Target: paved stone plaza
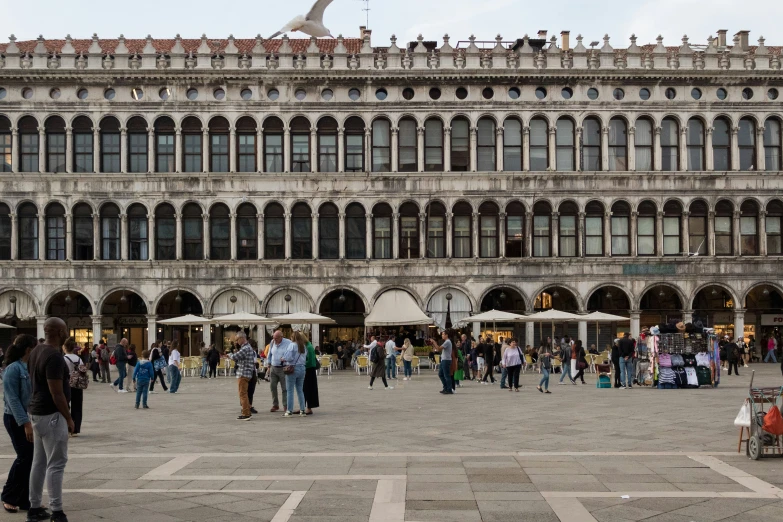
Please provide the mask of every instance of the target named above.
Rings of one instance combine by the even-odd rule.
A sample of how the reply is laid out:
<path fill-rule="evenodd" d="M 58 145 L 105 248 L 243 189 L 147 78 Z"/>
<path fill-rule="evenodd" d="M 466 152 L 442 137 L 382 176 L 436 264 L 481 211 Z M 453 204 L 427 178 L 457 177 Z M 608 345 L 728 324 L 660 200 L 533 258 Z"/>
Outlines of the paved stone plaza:
<path fill-rule="evenodd" d="M 736 452 L 738 433 L 732 422 L 747 392 L 751 372 L 744 368 L 741 378 L 725 376 L 719 389 L 679 390 L 597 390 L 593 374 L 585 386 L 552 386 L 553 395 L 542 395 L 534 389 L 539 374 L 522 375 L 522 393 L 500 392 L 497 387 L 468 383 L 453 396 L 438 395 L 439 383 L 433 371 L 425 370 L 411 382 L 395 381 L 395 390 L 367 390 L 368 378 L 346 371 L 318 379 L 322 406 L 313 417 L 284 419 L 268 412 L 271 403 L 267 386 L 259 384 L 254 403 L 261 413 L 248 422 L 235 422 L 238 409 L 235 379 L 222 377 L 212 382 L 186 376 L 177 395 L 159 393 L 150 396 L 150 410 L 133 410 L 133 394 L 117 395 L 106 385 L 92 383 L 85 395 L 85 420 L 80 438 L 71 440 L 64 507 L 72 522 L 111 521 L 154 522 L 200 521 L 347 522 L 496 522 L 515 521 L 612 522 L 635 521 L 658 522 L 767 521 L 783 519 L 783 461 L 772 459 L 755 462 Z M 778 365 L 757 365 L 756 383 L 767 386 L 782 382 Z M 0 442 L 1 472 L 8 469 L 13 452 L 6 436 Z M 1 514 L 0 521 L 24 520 L 22 515 Z"/>

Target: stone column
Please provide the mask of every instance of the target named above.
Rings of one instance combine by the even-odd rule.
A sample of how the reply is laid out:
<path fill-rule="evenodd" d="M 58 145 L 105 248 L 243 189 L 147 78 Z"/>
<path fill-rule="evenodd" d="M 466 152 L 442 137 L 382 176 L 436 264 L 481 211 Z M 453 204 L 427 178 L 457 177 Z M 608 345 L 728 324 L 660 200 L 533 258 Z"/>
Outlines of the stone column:
<path fill-rule="evenodd" d="M 425 131 L 425 127 L 421 126 L 417 128 L 417 172 L 424 172 L 425 168 L 424 162 L 425 152 L 424 153 L 425 146 L 424 135 Z"/>
<path fill-rule="evenodd" d="M 705 168 L 708 172 L 714 170 L 714 164 L 713 141 L 712 136 L 713 138 L 714 127 L 707 127 L 705 130 Z"/>
<path fill-rule="evenodd" d="M 552 241 L 551 250 L 552 257 L 559 257 L 559 212 L 553 212 L 552 215 L 551 240 Z"/>
<path fill-rule="evenodd" d="M 92 214 L 93 222 L 93 240 L 94 260 L 101 260 L 101 238 L 100 221 L 100 217 L 98 213 Z"/>
<path fill-rule="evenodd" d="M 230 259 L 233 261 L 237 260 L 237 244 L 238 240 L 237 231 L 237 225 L 236 221 L 237 215 L 236 213 L 230 213 Z"/>
<path fill-rule="evenodd" d="M 470 129 L 469 150 L 469 167 L 471 172 L 477 172 L 477 127 L 471 125 Z"/>
<path fill-rule="evenodd" d="M 612 255 L 611 248 L 611 212 L 605 212 L 604 217 L 604 228 L 603 232 L 604 248 L 604 256 L 609 257 Z"/>
<path fill-rule="evenodd" d="M 759 245 L 759 255 L 764 256 L 768 256 L 768 249 L 766 229 L 766 219 L 767 213 L 764 209 L 759 214 L 758 223 Z"/>
<path fill-rule="evenodd" d="M 506 220 L 507 214 L 502 211 L 499 215 L 499 233 L 498 254 L 501 259 L 506 257 Z"/>
<path fill-rule="evenodd" d="M 42 173 L 46 172 L 47 168 L 46 161 L 46 156 L 47 142 L 46 138 L 45 127 L 39 125 L 38 129 L 39 135 L 39 172 Z"/>
<path fill-rule="evenodd" d="M 46 226 L 44 210 L 40 210 L 38 214 L 38 247 L 39 253 L 38 260 L 46 260 Z"/>
<path fill-rule="evenodd" d="M 522 131 L 523 144 L 522 145 L 523 150 L 522 157 L 522 171 L 530 171 L 530 126 L 523 126 Z"/>
<path fill-rule="evenodd" d="M 100 130 L 97 126 L 93 130 L 93 172 L 98 174 L 101 170 L 101 159 L 100 134 Z"/>
<path fill-rule="evenodd" d="M 285 252 L 285 259 L 287 260 L 291 259 L 292 251 L 292 241 L 291 218 L 291 214 L 287 211 L 285 214 L 284 236 Z"/>
<path fill-rule="evenodd" d="M 533 226 L 533 213 L 528 211 L 525 215 L 525 235 L 524 242 L 525 240 L 524 251 L 524 256 L 531 257 L 533 256 L 532 240 Z"/>
<path fill-rule="evenodd" d="M 230 126 L 229 133 L 229 142 L 228 146 L 229 160 L 229 171 L 234 174 L 237 170 L 237 140 L 236 129 L 234 126 Z M 205 327 L 204 330 L 205 334 L 209 328 Z"/>
<path fill-rule="evenodd" d="M 320 343 L 320 325 L 316 324 L 312 324 L 314 325 L 311 325 L 311 342 L 314 346 L 318 346 Z"/>
<path fill-rule="evenodd" d="M 632 257 L 638 257 L 638 212 L 632 210 L 630 221 L 630 253 Z"/>
<path fill-rule="evenodd" d="M 601 171 L 609 171 L 609 147 L 608 143 L 609 139 L 609 127 L 602 127 L 601 152 Z"/>
<path fill-rule="evenodd" d="M 256 134 L 256 151 L 257 159 L 256 172 L 263 172 L 267 169 L 265 167 L 264 152 L 263 127 L 258 127 Z"/>
<path fill-rule="evenodd" d="M 146 316 L 147 318 L 148 342 L 150 345 L 157 340 L 157 332 L 156 315 L 152 314 Z M 207 324 L 205 329 L 209 327 Z"/>
<path fill-rule="evenodd" d="M 679 156 L 680 161 L 679 170 L 684 172 L 688 170 L 687 143 L 687 131 L 688 133 L 687 124 L 680 128 Z"/>
<path fill-rule="evenodd" d="M 319 172 L 318 163 L 318 144 L 317 127 L 312 126 L 310 130 L 310 159 L 311 167 L 310 172 Z"/>
<path fill-rule="evenodd" d="M 682 254 L 684 257 L 688 257 L 690 251 L 689 236 L 689 211 L 683 211 L 681 218 L 681 242 L 680 240 Z"/>
<path fill-rule="evenodd" d="M 583 131 L 583 127 L 576 127 L 575 132 L 575 154 L 574 156 L 575 160 L 574 162 L 576 171 L 581 171 L 582 169 L 581 147 Z"/>
<path fill-rule="evenodd" d="M 18 227 L 17 214 L 13 212 L 10 213 L 11 225 L 11 260 L 18 260 Z"/>
<path fill-rule="evenodd" d="M 579 258 L 584 257 L 585 227 L 585 218 L 586 214 L 583 212 L 578 213 L 578 221 L 577 225 L 578 229 L 577 246 L 577 254 Z"/>
<path fill-rule="evenodd" d="M 451 172 L 451 127 L 445 125 L 444 130 L 444 139 L 443 143 L 444 159 L 444 172 Z"/>
<path fill-rule="evenodd" d="M 364 152 L 364 159 L 363 164 L 365 172 L 372 172 L 372 154 L 371 143 L 372 137 L 370 128 L 366 128 L 365 131 L 363 146 Z"/>
<path fill-rule="evenodd" d="M 372 215 L 368 213 L 366 216 L 366 229 L 365 233 L 366 245 L 366 258 L 369 260 L 373 258 L 373 242 L 372 238 L 373 234 L 373 230 Z"/>
<path fill-rule="evenodd" d="M 182 165 L 183 163 L 183 147 L 182 130 L 180 127 L 176 127 L 175 132 L 175 172 L 180 173 L 183 171 Z"/>
<path fill-rule="evenodd" d="M 534 341 L 535 329 L 535 323 L 531 322 L 525 322 L 525 344 L 528 344 L 535 347 Z"/>
<path fill-rule="evenodd" d="M 589 346 L 587 335 L 587 320 L 578 320 L 578 339 L 582 341 L 584 346 Z M 587 312 L 582 311 L 578 314 L 583 316 L 587 314 Z"/>
<path fill-rule="evenodd" d="M 311 231 L 312 251 L 312 259 L 317 260 L 319 257 L 319 226 L 318 213 L 311 213 L 312 221 Z"/>
<path fill-rule="evenodd" d="M 732 236 L 733 256 L 741 256 L 740 227 L 740 217 L 741 213 L 740 210 L 734 210 L 733 214 L 732 225 Z"/>
<path fill-rule="evenodd" d="M 209 347 L 211 343 L 211 330 L 212 324 L 204 324 L 202 330 L 202 341 L 206 345 L 204 346 Z M 206 318 L 210 318 L 213 316 L 206 314 L 203 316 Z M 263 325 L 258 327 L 263 328 Z"/>
<path fill-rule="evenodd" d="M 556 126 L 554 125 L 548 128 L 549 133 L 548 136 L 548 164 L 550 171 L 557 171 L 556 160 Z"/>
<path fill-rule="evenodd" d="M 147 127 L 148 137 L 148 148 L 147 152 L 148 160 L 148 172 L 151 173 L 156 171 L 156 164 L 155 160 L 156 156 L 155 149 L 155 133 L 153 127 Z"/>
<path fill-rule="evenodd" d="M 504 171 L 504 129 L 501 125 L 496 128 L 496 141 L 495 145 L 496 149 L 496 171 L 500 172 Z"/>
<path fill-rule="evenodd" d="M 69 261 L 73 260 L 72 249 L 72 216 L 70 213 L 66 213 L 64 217 L 65 221 L 65 230 L 66 234 L 65 243 L 65 259 Z"/>
<path fill-rule="evenodd" d="M 178 212 L 175 213 L 176 227 L 175 249 L 176 253 L 176 260 L 182 260 L 183 256 L 183 246 L 182 223 L 182 214 Z"/>
<path fill-rule="evenodd" d="M 66 129 L 66 173 L 73 173 L 73 129 L 69 125 Z"/>
<path fill-rule="evenodd" d="M 730 137 L 731 170 L 736 171 L 740 169 L 738 136 L 739 127 L 732 127 Z"/>
<path fill-rule="evenodd" d="M 120 236 L 121 246 L 121 260 L 125 261 L 128 260 L 128 234 L 127 213 L 120 214 L 121 226 Z"/>
<path fill-rule="evenodd" d="M 638 339 L 640 332 L 640 324 L 641 310 L 630 310 L 630 331 L 631 337 Z"/>
<path fill-rule="evenodd" d="M 423 260 L 426 256 L 426 214 L 424 213 L 419 213 L 419 258 Z"/>
<path fill-rule="evenodd" d="M 127 153 L 129 149 L 128 145 L 127 128 L 121 126 L 120 132 L 121 136 L 120 145 L 120 173 L 127 173 L 128 169 L 127 165 L 128 155 Z"/>
<path fill-rule="evenodd" d="M 345 259 L 346 255 L 345 243 L 346 239 L 345 226 L 345 222 L 346 214 L 342 212 L 338 214 L 339 222 L 339 236 L 338 234 L 339 242 L 338 246 L 339 252 L 339 259 Z"/>
<path fill-rule="evenodd" d="M 689 309 L 685 309 L 683 310 L 682 311 L 682 322 L 688 324 L 686 323 L 691 323 L 692 321 L 693 310 Z"/>
<path fill-rule="evenodd" d="M 201 172 L 211 172 L 210 157 L 210 153 L 211 143 L 210 136 L 208 128 L 204 128 L 202 131 L 202 165 Z"/>
<path fill-rule="evenodd" d="M 765 129 L 762 125 L 756 129 L 756 164 L 753 168 L 757 171 L 766 171 L 766 160 L 764 146 L 764 133 Z"/>
<path fill-rule="evenodd" d="M 745 315 L 746 309 L 734 309 L 734 335 L 731 341 L 734 341 L 739 338 L 744 338 Z"/>
<path fill-rule="evenodd" d="M 338 172 L 345 172 L 345 131 L 344 127 L 339 127 L 338 130 L 337 151 L 338 161 Z"/>
<path fill-rule="evenodd" d="M 155 260 L 155 225 L 154 214 L 150 214 L 148 217 L 148 228 L 147 232 L 148 242 L 148 258 L 150 261 Z"/>
<path fill-rule="evenodd" d="M 715 211 L 708 211 L 708 237 L 707 237 L 708 255 L 711 257 L 715 256 Z"/>
<path fill-rule="evenodd" d="M 656 171 L 661 171 L 662 162 L 662 158 L 661 137 L 662 128 L 658 126 L 654 127 L 653 140 L 653 146 L 654 156 L 653 169 Z"/>
<path fill-rule="evenodd" d="M 40 339 L 45 337 L 44 325 L 47 318 L 47 316 L 43 315 L 45 316 L 36 316 L 37 337 Z"/>
<path fill-rule="evenodd" d="M 480 258 L 480 213 L 474 212 L 472 215 L 472 243 L 473 247 L 472 258 Z"/>
<path fill-rule="evenodd" d="M 392 216 L 392 259 L 400 259 L 400 213 L 393 213 Z"/>
<path fill-rule="evenodd" d="M 18 131 L 15 127 L 11 131 L 11 135 L 12 139 L 11 144 L 12 147 L 11 152 L 11 164 L 12 172 L 16 173 L 19 172 L 19 155 L 20 157 L 19 148 L 19 138 Z"/>
<path fill-rule="evenodd" d="M 453 232 L 452 234 L 453 226 L 453 218 L 454 214 L 450 212 L 446 212 L 446 258 L 453 258 Z"/>
<path fill-rule="evenodd" d="M 264 218 L 263 214 L 257 214 L 257 228 L 258 238 L 257 242 L 258 248 L 258 260 L 263 260 L 265 252 L 264 251 Z"/>
<path fill-rule="evenodd" d="M 627 145 L 627 167 L 629 171 L 636 171 L 635 142 L 635 126 L 631 126 L 628 128 Z"/>
<path fill-rule="evenodd" d="M 399 127 L 391 127 L 391 140 L 390 144 L 391 166 L 391 172 L 398 172 L 399 168 Z"/>
<path fill-rule="evenodd" d="M 659 210 L 656 214 L 655 246 L 656 252 L 656 257 L 663 257 L 663 212 Z"/>

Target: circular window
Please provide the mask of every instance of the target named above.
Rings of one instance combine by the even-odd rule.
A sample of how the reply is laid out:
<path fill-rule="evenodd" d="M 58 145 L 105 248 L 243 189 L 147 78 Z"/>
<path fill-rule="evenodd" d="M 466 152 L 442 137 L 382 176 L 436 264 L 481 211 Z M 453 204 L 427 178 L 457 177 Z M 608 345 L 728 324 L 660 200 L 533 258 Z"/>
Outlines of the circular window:
<path fill-rule="evenodd" d="M 225 90 L 221 88 L 217 88 L 213 93 L 215 99 L 221 101 L 219 100 L 224 100 L 226 95 Z"/>
<path fill-rule="evenodd" d="M 693 88 L 691 91 L 691 95 L 694 100 L 700 100 L 702 97 L 702 92 L 701 90 L 697 88 Z"/>
<path fill-rule="evenodd" d="M 306 98 L 307 94 L 305 90 L 303 89 L 297 89 L 295 92 L 295 98 L 300 101 L 302 101 Z"/>
<path fill-rule="evenodd" d="M 520 89 L 516 87 L 511 87 L 508 92 L 509 98 L 510 98 L 515 100 L 520 98 L 521 94 L 521 93 Z"/>
<path fill-rule="evenodd" d="M 251 89 L 245 88 L 247 89 L 243 89 L 240 93 L 241 99 L 247 101 L 251 99 L 252 99 L 253 94 Z"/>
<path fill-rule="evenodd" d="M 77 97 L 81 100 L 86 100 L 88 97 L 88 90 L 86 89 L 79 89 L 77 92 Z"/>
<path fill-rule="evenodd" d="M 742 98 L 745 100 L 749 100 L 753 98 L 753 90 L 750 88 L 744 88 L 742 91 Z"/>
<path fill-rule="evenodd" d="M 415 92 L 412 88 L 408 87 L 409 88 L 404 88 L 402 92 L 402 95 L 405 100 L 411 100 L 415 97 Z"/>
<path fill-rule="evenodd" d="M 116 93 L 114 89 L 109 88 L 104 91 L 104 98 L 107 100 L 112 100 L 116 97 Z"/>
<path fill-rule="evenodd" d="M 143 99 L 144 93 L 142 89 L 140 88 L 133 88 L 131 92 L 132 98 L 137 101 Z"/>
<path fill-rule="evenodd" d="M 546 89 L 542 87 L 538 87 L 537 89 L 536 87 L 535 94 L 537 99 L 541 100 L 545 99 L 547 95 L 547 91 Z"/>
<path fill-rule="evenodd" d="M 727 93 L 726 89 L 722 88 L 718 88 L 716 92 L 716 95 L 719 100 L 723 100 L 727 99 Z"/>
<path fill-rule="evenodd" d="M 59 88 L 52 88 L 49 94 L 51 99 L 59 99 L 61 95 L 61 92 Z"/>
<path fill-rule="evenodd" d="M 646 88 L 642 88 L 639 92 L 639 96 L 641 100 L 645 101 L 650 99 L 651 95 L 650 91 Z"/>
<path fill-rule="evenodd" d="M 198 97 L 198 90 L 194 88 L 192 88 L 187 90 L 186 95 L 188 99 L 188 100 L 195 101 Z"/>
<path fill-rule="evenodd" d="M 168 100 L 170 98 L 171 94 L 171 90 L 167 87 L 160 89 L 159 94 L 160 99 L 164 101 Z"/>
<path fill-rule="evenodd" d="M 775 88 L 770 88 L 767 93 L 768 98 L 771 100 L 777 100 L 779 96 L 779 91 Z M 1 100 L 4 96 L 3 89 L 0 89 L 0 98 Z"/>
<path fill-rule="evenodd" d="M 573 91 L 570 87 L 566 87 L 561 90 L 561 95 L 563 99 L 568 100 L 572 98 L 573 96 Z"/>
<path fill-rule="evenodd" d="M 279 96 L 279 91 L 276 89 L 270 89 L 267 94 L 268 99 L 272 101 L 278 100 Z"/>
<path fill-rule="evenodd" d="M 387 90 L 383 88 L 378 88 L 375 93 L 376 99 L 377 99 L 381 101 L 385 100 L 388 96 L 388 94 Z"/>
<path fill-rule="evenodd" d="M 356 101 L 360 99 L 361 95 L 360 90 L 356 88 L 351 88 L 353 89 L 350 89 L 348 94 L 349 98 L 353 101 Z"/>
<path fill-rule="evenodd" d="M 441 96 L 442 94 L 440 89 L 438 88 L 431 88 L 429 91 L 429 97 L 434 100 L 438 100 Z"/>
<path fill-rule="evenodd" d="M 7 90 L 4 88 L 0 87 L 0 99 L 4 99 L 7 95 Z"/>
<path fill-rule="evenodd" d="M 671 100 L 675 99 L 677 94 L 675 89 L 673 88 L 667 88 L 665 91 L 665 95 L 667 99 Z"/>
<path fill-rule="evenodd" d="M 620 88 L 617 88 L 613 90 L 613 98 L 618 101 L 623 100 L 625 95 L 624 90 Z"/>
<path fill-rule="evenodd" d="M 456 97 L 461 100 L 463 100 L 467 98 L 468 97 L 468 93 L 467 89 L 463 87 L 460 87 L 456 89 Z"/>
<path fill-rule="evenodd" d="M 482 94 L 483 98 L 488 100 L 493 98 L 494 96 L 494 91 L 492 88 L 488 87 L 483 89 Z"/>
<path fill-rule="evenodd" d="M 589 88 L 587 92 L 588 99 L 595 100 L 599 97 L 599 91 L 595 88 Z"/>
<path fill-rule="evenodd" d="M 31 99 L 33 96 L 33 91 L 32 89 L 28 87 L 29 88 L 24 88 L 22 91 L 22 97 L 25 99 Z"/>
<path fill-rule="evenodd" d="M 334 95 L 333 91 L 330 89 L 324 89 L 321 93 L 321 98 L 326 101 L 333 99 Z"/>

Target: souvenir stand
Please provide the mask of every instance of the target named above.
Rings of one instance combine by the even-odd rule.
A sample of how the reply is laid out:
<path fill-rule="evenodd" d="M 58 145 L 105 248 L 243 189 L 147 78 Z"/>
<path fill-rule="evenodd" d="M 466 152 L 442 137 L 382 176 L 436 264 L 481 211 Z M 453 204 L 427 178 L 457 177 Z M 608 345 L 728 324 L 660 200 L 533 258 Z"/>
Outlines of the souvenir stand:
<path fill-rule="evenodd" d="M 720 359 L 716 336 L 711 330 L 695 329 L 688 331 L 681 327 L 677 332 L 661 333 L 658 327 L 652 327 L 649 336 L 645 337 L 644 347 L 639 350 L 640 370 L 645 360 L 649 361 L 649 374 L 639 377 L 660 389 L 673 389 L 696 388 L 703 386 L 717 386 L 720 381 Z"/>

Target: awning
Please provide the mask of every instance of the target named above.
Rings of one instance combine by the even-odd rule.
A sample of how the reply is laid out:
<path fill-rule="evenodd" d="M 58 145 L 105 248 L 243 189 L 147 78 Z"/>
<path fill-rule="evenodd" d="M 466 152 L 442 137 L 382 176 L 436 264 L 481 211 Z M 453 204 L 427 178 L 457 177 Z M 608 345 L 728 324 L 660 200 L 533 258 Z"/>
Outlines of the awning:
<path fill-rule="evenodd" d="M 377 300 L 370 314 L 365 318 L 365 326 L 387 326 L 420 325 L 430 324 L 433 322 L 431 318 L 424 314 L 412 297 L 407 292 L 400 290 L 389 290 L 381 295 Z"/>
<path fill-rule="evenodd" d="M 207 324 L 211 321 L 206 318 L 189 314 L 184 316 L 161 320 L 158 320 L 157 323 L 169 325 L 181 326 L 202 325 Z"/>

